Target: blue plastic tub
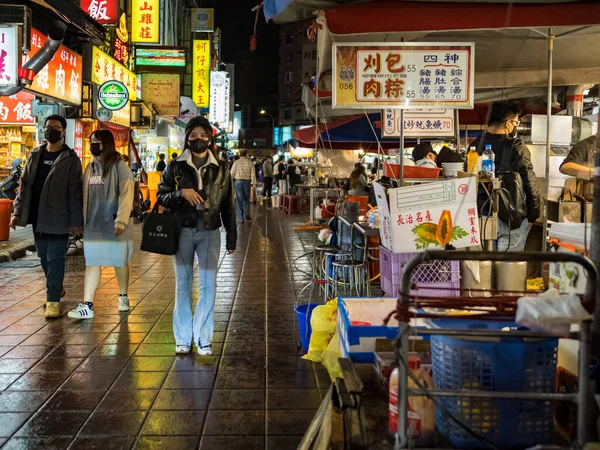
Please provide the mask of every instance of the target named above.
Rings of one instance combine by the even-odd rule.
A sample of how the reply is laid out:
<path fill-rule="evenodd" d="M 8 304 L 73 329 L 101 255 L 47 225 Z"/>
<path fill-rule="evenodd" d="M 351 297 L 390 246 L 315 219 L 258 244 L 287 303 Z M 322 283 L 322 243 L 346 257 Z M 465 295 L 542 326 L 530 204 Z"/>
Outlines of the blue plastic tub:
<path fill-rule="evenodd" d="M 433 376 L 436 389 L 461 391 L 468 390 L 506 392 L 555 393 L 555 386 L 558 339 L 482 338 L 431 336 L 431 345 Z M 474 399 L 463 397 L 441 397 L 437 400 L 458 419 L 478 434 L 486 438 L 500 448 L 526 448 L 539 444 L 551 443 L 554 429 L 553 422 L 554 406 L 551 402 L 514 400 Z M 486 444 L 467 433 L 437 407 L 436 412 L 436 429 L 457 448 L 487 448 Z M 506 327 L 515 328 L 520 326 L 514 323 L 444 318 L 429 321 L 433 327 L 460 329 L 484 329 L 500 330 Z"/>
<path fill-rule="evenodd" d="M 312 331 L 311 325 L 310 323 L 312 312 L 317 306 L 321 306 L 323 303 L 319 303 L 315 304 L 305 304 L 294 307 L 297 317 L 299 330 L 302 349 L 305 351 L 308 351 L 309 344 Z"/>

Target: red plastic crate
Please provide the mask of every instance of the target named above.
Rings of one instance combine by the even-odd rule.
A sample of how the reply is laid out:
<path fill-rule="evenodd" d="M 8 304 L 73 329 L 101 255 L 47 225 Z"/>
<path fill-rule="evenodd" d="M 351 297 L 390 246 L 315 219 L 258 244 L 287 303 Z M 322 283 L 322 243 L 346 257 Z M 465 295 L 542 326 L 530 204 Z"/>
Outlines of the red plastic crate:
<path fill-rule="evenodd" d="M 418 294 L 426 296 L 436 296 L 453 297 L 458 296 L 459 291 L 454 290 L 460 288 L 460 266 L 458 261 L 430 261 L 420 264 L 413 270 L 411 280 L 419 287 Z M 394 297 L 398 295 L 398 290 L 400 282 L 406 263 L 419 253 L 393 253 L 381 245 L 380 250 L 379 259 L 380 263 L 381 285 L 382 291 L 388 295 Z M 428 286 L 437 289 L 427 289 Z M 440 290 L 445 288 L 449 290 Z"/>
<path fill-rule="evenodd" d="M 404 178 L 438 178 L 440 173 L 442 169 L 438 168 L 433 168 L 410 166 L 404 166 Z M 383 173 L 386 177 L 395 179 L 400 177 L 400 164 L 395 164 L 383 163 Z"/>

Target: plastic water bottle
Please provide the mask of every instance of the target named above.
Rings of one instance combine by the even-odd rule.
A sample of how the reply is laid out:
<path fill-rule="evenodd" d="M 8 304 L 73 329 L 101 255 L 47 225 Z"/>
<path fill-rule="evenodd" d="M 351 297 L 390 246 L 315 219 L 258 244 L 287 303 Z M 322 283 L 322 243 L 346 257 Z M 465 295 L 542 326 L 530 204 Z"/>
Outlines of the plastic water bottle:
<path fill-rule="evenodd" d="M 481 157 L 482 163 L 482 171 L 491 179 L 495 178 L 495 155 L 492 150 L 492 146 L 488 144 L 485 147 L 485 149 Z"/>

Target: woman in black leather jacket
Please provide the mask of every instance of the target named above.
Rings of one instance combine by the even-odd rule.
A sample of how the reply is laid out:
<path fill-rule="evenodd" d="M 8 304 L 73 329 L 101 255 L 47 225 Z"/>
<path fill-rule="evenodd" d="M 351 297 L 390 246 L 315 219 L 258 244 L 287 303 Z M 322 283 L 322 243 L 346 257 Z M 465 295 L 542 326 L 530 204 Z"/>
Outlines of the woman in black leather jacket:
<path fill-rule="evenodd" d="M 176 353 L 190 353 L 193 342 L 197 347 L 198 354 L 204 356 L 213 354 L 211 347 L 214 329 L 214 305 L 216 294 L 216 278 L 220 251 L 221 225 L 226 230 L 226 248 L 229 254 L 235 253 L 237 234 L 232 181 L 227 164 L 219 161 L 214 151 L 214 140 L 210 124 L 204 117 L 195 117 L 186 126 L 184 151 L 177 159 L 170 162 L 162 174 L 158 190 L 158 201 L 163 207 L 164 212 L 179 215 L 183 220 L 183 228 L 180 236 L 178 253 L 173 257 L 176 277 L 176 295 L 173 316 L 173 327 L 176 343 Z M 192 290 L 194 255 L 198 256 L 199 268 L 199 297 L 195 312 L 192 316 Z"/>

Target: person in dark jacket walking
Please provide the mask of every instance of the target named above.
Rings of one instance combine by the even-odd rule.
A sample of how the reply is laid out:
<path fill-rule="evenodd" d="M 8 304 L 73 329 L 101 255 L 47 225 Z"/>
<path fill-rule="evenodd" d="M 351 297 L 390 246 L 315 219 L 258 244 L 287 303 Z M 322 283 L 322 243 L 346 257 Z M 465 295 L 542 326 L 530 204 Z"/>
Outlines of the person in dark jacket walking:
<path fill-rule="evenodd" d="M 46 143 L 32 151 L 22 178 L 20 191 L 15 201 L 10 225 L 14 230 L 18 226 L 32 225 L 36 249 L 46 278 L 46 318 L 55 318 L 60 316 L 60 299 L 64 294 L 63 285 L 65 266 L 65 255 L 68 248 L 69 234 L 82 235 L 83 229 L 82 164 L 76 153 L 64 143 L 66 128 L 66 120 L 60 115 L 51 115 L 46 118 L 44 126 L 44 136 Z"/>
<path fill-rule="evenodd" d="M 179 159 L 170 162 L 162 174 L 157 197 L 165 212 L 180 216 L 183 222 L 178 251 L 173 258 L 176 278 L 176 295 L 173 316 L 173 326 L 176 343 L 176 354 L 190 353 L 193 342 L 200 356 L 211 355 L 214 329 L 214 305 L 216 294 L 216 279 L 220 251 L 221 225 L 226 230 L 226 249 L 229 254 L 235 253 L 237 237 L 232 178 L 227 164 L 219 162 L 214 151 L 214 140 L 210 123 L 204 117 L 196 117 L 188 122 L 185 133 L 185 147 Z M 192 289 L 194 262 L 194 255 L 198 256 L 199 272 L 199 296 L 195 312 L 192 317 Z"/>
<path fill-rule="evenodd" d="M 272 194 L 273 178 L 274 173 L 273 166 L 273 160 L 271 156 L 268 156 L 263 163 L 262 168 L 264 180 L 264 197 L 270 198 Z"/>
<path fill-rule="evenodd" d="M 501 221 L 498 222 L 498 236 L 497 247 L 498 251 L 524 251 L 528 234 L 533 224 L 541 216 L 542 195 L 541 195 L 531 160 L 531 155 L 527 146 L 519 139 L 514 137 L 519 122 L 520 108 L 516 103 L 509 101 L 494 102 L 490 108 L 488 123 L 488 130 L 477 138 L 472 144 L 481 155 L 486 145 L 491 145 L 495 158 L 496 173 L 504 171 L 511 171 L 519 173 L 523 183 L 527 216 L 519 228 L 510 231 L 509 225 Z M 510 151 L 510 167 L 501 167 L 505 151 Z"/>

